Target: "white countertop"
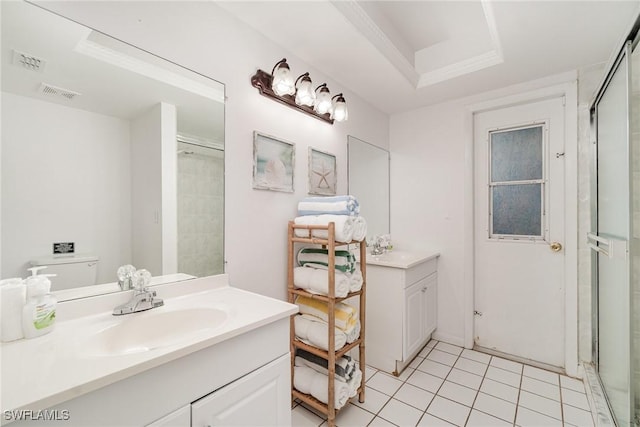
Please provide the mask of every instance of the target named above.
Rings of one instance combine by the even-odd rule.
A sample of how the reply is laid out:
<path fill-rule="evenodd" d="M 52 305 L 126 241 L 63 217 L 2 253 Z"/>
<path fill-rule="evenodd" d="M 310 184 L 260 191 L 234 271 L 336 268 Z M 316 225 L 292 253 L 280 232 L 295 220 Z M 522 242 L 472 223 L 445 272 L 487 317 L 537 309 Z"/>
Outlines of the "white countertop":
<path fill-rule="evenodd" d="M 366 263 L 369 265 L 375 265 L 396 268 L 407 269 L 428 261 L 439 256 L 441 254 L 436 251 L 413 251 L 393 250 L 379 255 L 374 255 L 367 253 Z"/>
<path fill-rule="evenodd" d="M 154 287 L 159 297 L 164 299 L 165 305 L 148 311 L 121 316 L 112 316 L 112 310 L 116 305 L 129 299 L 130 293 L 124 292 L 58 304 L 58 321 L 52 333 L 39 337 L 1 344 L 2 411 L 23 409 L 38 410 L 47 408 L 208 347 L 294 314 L 298 311 L 297 306 L 281 301 L 228 286 L 228 275 L 218 275 L 184 282 L 167 284 Z M 103 329 L 133 316 L 195 307 L 202 308 L 217 308 L 227 312 L 227 318 L 219 327 L 189 334 L 175 344 L 137 353 L 117 355 L 94 355 L 87 351 L 87 340 Z"/>

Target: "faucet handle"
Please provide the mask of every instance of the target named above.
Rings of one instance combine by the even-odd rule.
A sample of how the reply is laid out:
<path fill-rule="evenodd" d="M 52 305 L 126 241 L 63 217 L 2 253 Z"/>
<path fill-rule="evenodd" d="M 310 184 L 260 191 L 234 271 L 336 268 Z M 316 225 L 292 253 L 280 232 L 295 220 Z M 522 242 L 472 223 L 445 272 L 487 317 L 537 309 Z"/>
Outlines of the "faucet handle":
<path fill-rule="evenodd" d="M 132 280 L 134 289 L 139 291 L 143 291 L 147 286 L 150 282 L 151 278 L 151 273 L 145 269 L 141 269 L 134 272 Z"/>

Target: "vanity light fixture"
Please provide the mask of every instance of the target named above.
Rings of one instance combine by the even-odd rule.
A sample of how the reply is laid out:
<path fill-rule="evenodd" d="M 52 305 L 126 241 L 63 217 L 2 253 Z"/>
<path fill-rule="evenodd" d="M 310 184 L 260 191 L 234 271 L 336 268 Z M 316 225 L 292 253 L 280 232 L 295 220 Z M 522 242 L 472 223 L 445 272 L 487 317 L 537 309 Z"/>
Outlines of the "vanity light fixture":
<path fill-rule="evenodd" d="M 342 93 L 339 94 L 332 97 L 331 118 L 339 122 L 348 120 L 348 112 L 345 99 Z"/>
<path fill-rule="evenodd" d="M 330 113 L 332 103 L 331 102 L 331 95 L 326 83 L 324 83 L 315 89 L 316 96 L 316 100 L 314 104 L 314 109 L 317 113 L 321 114 Z"/>
<path fill-rule="evenodd" d="M 252 86 L 256 87 L 262 95 L 301 111 L 314 117 L 332 124 L 336 121 L 345 121 L 348 117 L 346 103 L 342 93 L 332 97 L 326 83 L 320 85 L 313 89 L 313 83 L 307 71 L 294 80 L 289 66 L 284 58 L 273 67 L 272 74 L 259 70 L 252 76 L 251 81 Z"/>
<path fill-rule="evenodd" d="M 273 79 L 272 84 L 272 88 L 275 94 L 279 96 L 288 95 L 293 95 L 296 91 L 294 79 L 289 66 L 286 61 L 286 58 L 282 58 L 274 67 L 272 71 Z"/>
<path fill-rule="evenodd" d="M 309 72 L 307 72 L 297 78 L 295 86 L 296 92 L 295 101 L 297 105 L 305 105 L 311 107 L 313 107 L 316 99 L 316 95 L 313 89 L 312 82 L 309 76 Z"/>

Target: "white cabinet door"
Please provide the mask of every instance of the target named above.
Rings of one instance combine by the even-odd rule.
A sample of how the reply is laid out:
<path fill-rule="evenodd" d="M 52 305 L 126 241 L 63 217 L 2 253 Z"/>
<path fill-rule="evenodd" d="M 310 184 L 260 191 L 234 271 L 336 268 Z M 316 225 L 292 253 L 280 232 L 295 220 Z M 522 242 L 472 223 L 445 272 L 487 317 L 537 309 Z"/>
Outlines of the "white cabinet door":
<path fill-rule="evenodd" d="M 424 294 L 425 300 L 425 337 L 433 333 L 437 326 L 437 274 L 433 274 L 426 279 L 426 290 Z"/>
<path fill-rule="evenodd" d="M 191 405 L 187 405 L 146 426 L 149 427 L 191 427 Z"/>
<path fill-rule="evenodd" d="M 409 356 L 419 349 L 423 343 L 424 335 L 424 296 L 425 280 L 420 280 L 405 290 L 405 307 L 403 349 L 403 360 L 407 360 Z"/>
<path fill-rule="evenodd" d="M 288 354 L 247 375 L 203 398 L 192 404 L 192 426 L 196 427 L 215 426 L 291 426 L 290 373 L 290 356 Z"/>

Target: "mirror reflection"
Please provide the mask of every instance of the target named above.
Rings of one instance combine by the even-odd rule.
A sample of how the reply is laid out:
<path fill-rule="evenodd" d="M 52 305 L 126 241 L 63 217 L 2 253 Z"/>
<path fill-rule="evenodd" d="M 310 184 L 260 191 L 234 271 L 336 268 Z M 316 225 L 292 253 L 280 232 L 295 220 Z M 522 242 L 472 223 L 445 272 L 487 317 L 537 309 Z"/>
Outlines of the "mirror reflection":
<path fill-rule="evenodd" d="M 349 194 L 355 195 L 359 201 L 361 209 L 361 215 L 367 218 L 367 226 L 368 232 L 367 241 L 371 242 L 373 236 L 388 234 L 390 230 L 390 187 L 389 168 L 390 156 L 388 151 L 353 136 L 348 135 L 348 188 Z"/>
<path fill-rule="evenodd" d="M 151 283 L 223 273 L 224 86 L 220 83 L 25 2 L 1 2 L 2 60 L 1 277 L 26 277 L 31 266 L 49 266 L 42 273 L 58 273 L 52 280 L 52 290 L 63 296 L 67 289 L 82 287 L 87 293 L 74 292 L 75 297 L 118 290 L 116 272 L 119 266 L 129 264 L 149 270 L 155 276 Z"/>

